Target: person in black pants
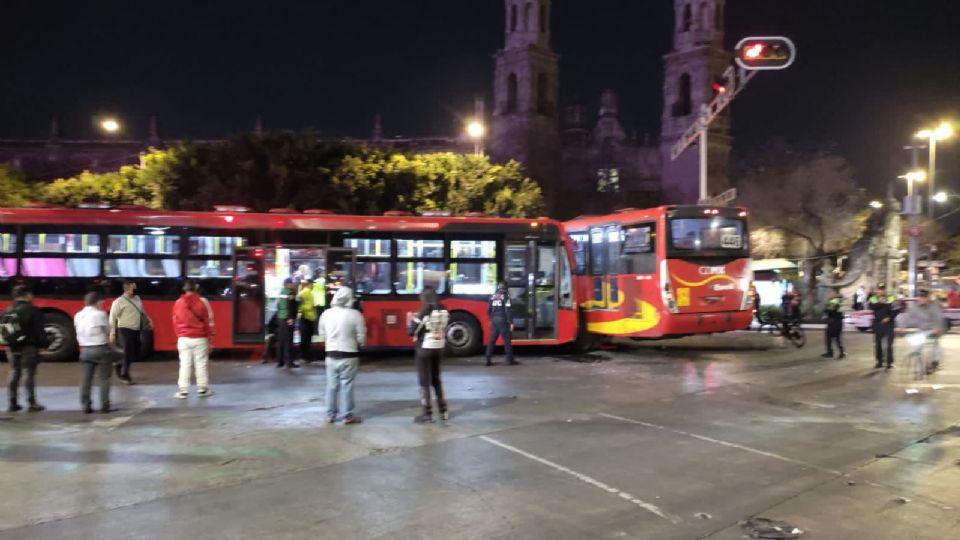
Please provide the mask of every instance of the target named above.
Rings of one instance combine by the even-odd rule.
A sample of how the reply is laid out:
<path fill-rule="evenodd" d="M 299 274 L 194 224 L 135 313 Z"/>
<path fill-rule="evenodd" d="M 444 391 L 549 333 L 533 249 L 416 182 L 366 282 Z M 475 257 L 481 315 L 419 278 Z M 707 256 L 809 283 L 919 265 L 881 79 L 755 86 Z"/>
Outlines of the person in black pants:
<path fill-rule="evenodd" d="M 294 325 L 297 314 L 296 294 L 292 279 L 288 278 L 284 280 L 277 303 L 277 324 L 276 343 L 277 351 L 276 356 L 278 368 L 296 368 L 301 366 L 293 360 Z"/>
<path fill-rule="evenodd" d="M 821 356 L 825 358 L 833 358 L 833 344 L 835 341 L 839 351 L 839 358 L 843 359 L 846 355 L 842 341 L 843 315 L 841 310 L 842 300 L 838 289 L 833 289 L 830 297 L 827 301 L 825 307 L 825 312 L 827 319 L 826 336 L 826 352 Z"/>
<path fill-rule="evenodd" d="M 516 365 L 520 363 L 514 360 L 512 345 L 512 332 L 514 328 L 512 321 L 511 302 L 506 283 L 500 283 L 496 291 L 491 297 L 488 304 L 488 314 L 490 318 L 491 335 L 486 350 L 486 366 L 492 366 L 492 356 L 498 338 L 502 336 L 507 365 Z"/>
<path fill-rule="evenodd" d="M 446 328 L 449 321 L 449 312 L 440 302 L 434 289 L 426 286 L 421 294 L 422 305 L 418 313 L 408 319 L 408 334 L 416 338 L 415 361 L 418 377 L 422 413 L 413 419 L 417 423 L 433 423 L 431 396 L 431 387 L 434 391 L 441 418 L 444 422 L 449 419 L 447 406 L 441 382 L 441 362 L 445 345 Z"/>
<path fill-rule="evenodd" d="M 885 286 L 882 282 L 876 287 L 876 291 L 868 298 L 868 308 L 873 311 L 873 327 L 875 342 L 875 353 L 876 361 L 875 368 L 882 368 L 886 359 L 886 369 L 892 368 L 894 363 L 893 344 L 896 318 L 899 313 L 896 297 L 891 294 L 887 295 Z M 883 345 L 886 342 L 886 354 L 884 355 Z"/>
<path fill-rule="evenodd" d="M 111 326 L 110 343 L 115 345 L 119 342 L 123 347 L 124 355 L 121 363 L 116 366 L 117 374 L 121 381 L 128 385 L 133 383 L 130 371 L 131 365 L 139 359 L 142 351 L 141 332 L 146 329 L 152 328 L 152 322 L 145 313 L 142 301 L 135 293 L 137 285 L 130 279 L 123 282 L 123 294 L 112 303 L 109 315 L 109 321 Z"/>
<path fill-rule="evenodd" d="M 13 288 L 13 304 L 4 312 L 3 338 L 7 341 L 6 354 L 10 367 L 8 383 L 9 400 L 8 413 L 23 410 L 18 401 L 18 393 L 22 372 L 27 371 L 24 383 L 27 394 L 29 412 L 39 412 L 45 409 L 36 399 L 35 381 L 40 351 L 48 346 L 48 341 L 44 327 L 45 321 L 43 312 L 33 305 L 33 293 L 26 285 L 19 285 Z"/>

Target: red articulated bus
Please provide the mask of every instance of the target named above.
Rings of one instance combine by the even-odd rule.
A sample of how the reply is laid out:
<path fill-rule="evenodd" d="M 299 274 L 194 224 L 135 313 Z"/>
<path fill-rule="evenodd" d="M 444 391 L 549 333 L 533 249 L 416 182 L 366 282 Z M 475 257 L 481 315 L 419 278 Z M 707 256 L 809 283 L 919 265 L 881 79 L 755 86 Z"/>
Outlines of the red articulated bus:
<path fill-rule="evenodd" d="M 692 206 L 667 206 L 643 210 L 626 210 L 610 215 L 581 217 L 563 224 L 573 243 L 575 287 L 586 329 L 591 334 L 640 338 L 657 338 L 729 331 L 748 328 L 752 317 L 751 268 L 747 215 L 744 209 Z"/>
<path fill-rule="evenodd" d="M 570 267 L 571 255 L 566 247 L 561 224 L 552 220 L 499 219 L 476 215 L 460 217 L 438 216 L 415 217 L 394 211 L 382 216 L 349 216 L 320 211 L 275 210 L 268 213 L 249 213 L 242 207 L 219 207 L 217 212 L 180 212 L 131 207 L 81 208 L 44 207 L 0 210 L 0 310 L 9 305 L 12 286 L 23 282 L 34 290 L 37 305 L 46 311 L 51 348 L 43 353 L 46 360 L 71 360 L 78 351 L 72 321 L 87 291 L 98 288 L 111 299 L 121 294 L 122 280 L 134 280 L 147 312 L 155 322 L 154 349 L 164 351 L 177 349 L 170 314 L 184 278 L 194 279 L 213 306 L 217 329 L 215 348 L 260 348 L 284 278 L 323 278 L 329 296 L 339 284 L 351 284 L 357 292 L 368 328 L 369 348 L 412 347 L 406 332 L 406 313 L 417 311 L 423 286 L 434 286 L 451 314 L 447 335 L 450 352 L 459 356 L 478 353 L 488 332 L 487 301 L 498 281 L 506 281 L 513 299 L 516 346 L 563 344 L 575 340 L 578 327 Z"/>

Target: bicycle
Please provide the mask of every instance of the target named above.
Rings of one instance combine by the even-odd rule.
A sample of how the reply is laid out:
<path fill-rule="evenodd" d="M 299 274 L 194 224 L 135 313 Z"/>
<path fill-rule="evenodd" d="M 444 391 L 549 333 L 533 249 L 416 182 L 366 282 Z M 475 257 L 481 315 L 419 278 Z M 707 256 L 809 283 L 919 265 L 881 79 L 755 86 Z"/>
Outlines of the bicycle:
<path fill-rule="evenodd" d="M 907 364 L 914 386 L 906 389 L 906 393 L 915 394 L 919 392 L 918 386 L 924 385 L 929 376 L 937 370 L 939 362 L 936 353 L 936 336 L 929 332 L 915 331 L 907 335 L 906 340 L 910 347 Z M 926 352 L 928 348 L 933 349 L 934 359 L 933 363 L 928 363 Z M 932 385 L 933 390 L 939 389 L 940 385 Z"/>
<path fill-rule="evenodd" d="M 779 331 L 781 336 L 791 342 L 797 348 L 802 348 L 806 342 L 806 336 L 801 324 L 800 320 L 792 317 L 780 317 L 778 320 L 767 323 L 775 330 Z"/>

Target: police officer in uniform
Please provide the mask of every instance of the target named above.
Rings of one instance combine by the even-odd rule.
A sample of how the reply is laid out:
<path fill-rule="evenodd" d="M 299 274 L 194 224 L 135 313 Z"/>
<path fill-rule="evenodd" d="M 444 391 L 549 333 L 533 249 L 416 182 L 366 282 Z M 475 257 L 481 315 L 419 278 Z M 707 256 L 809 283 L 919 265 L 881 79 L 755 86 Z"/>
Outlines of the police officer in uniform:
<path fill-rule="evenodd" d="M 495 293 L 491 296 L 488 306 L 488 314 L 490 318 L 491 333 L 486 352 L 486 366 L 493 366 L 491 359 L 498 337 L 503 336 L 504 350 L 508 365 L 515 365 L 519 364 L 514 360 L 512 346 L 512 334 L 513 328 L 511 308 L 511 302 L 506 283 L 499 283 Z"/>
<path fill-rule="evenodd" d="M 894 360 L 893 355 L 893 344 L 895 324 L 895 319 L 899 312 L 896 296 L 887 294 L 885 284 L 879 283 L 874 292 L 868 299 L 867 306 L 873 313 L 873 327 L 875 342 L 876 369 L 883 367 L 884 363 L 884 357 L 883 344 L 886 343 L 886 368 L 889 369 L 893 367 Z"/>
<path fill-rule="evenodd" d="M 825 358 L 833 358 L 833 343 L 836 342 L 839 350 L 839 358 L 843 358 L 846 356 L 841 338 L 843 325 L 843 314 L 841 311 L 842 298 L 839 293 L 839 289 L 833 289 L 825 305 L 825 313 L 827 318 L 826 337 L 826 352 L 821 356 Z"/>

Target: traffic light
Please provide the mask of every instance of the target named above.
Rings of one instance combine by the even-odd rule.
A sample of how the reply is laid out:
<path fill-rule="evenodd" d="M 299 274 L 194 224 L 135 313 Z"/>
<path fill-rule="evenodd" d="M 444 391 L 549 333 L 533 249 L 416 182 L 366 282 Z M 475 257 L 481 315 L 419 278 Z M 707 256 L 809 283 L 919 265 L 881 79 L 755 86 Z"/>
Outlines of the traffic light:
<path fill-rule="evenodd" d="M 795 61 L 796 49 L 792 41 L 788 38 L 780 36 L 745 37 L 737 45 L 735 49 L 735 60 L 740 67 L 747 70 L 778 70 L 787 68 Z"/>
<path fill-rule="evenodd" d="M 718 96 L 726 94 L 728 92 L 729 88 L 726 78 L 722 77 L 715 77 L 711 87 L 713 91 L 714 96 Z"/>

